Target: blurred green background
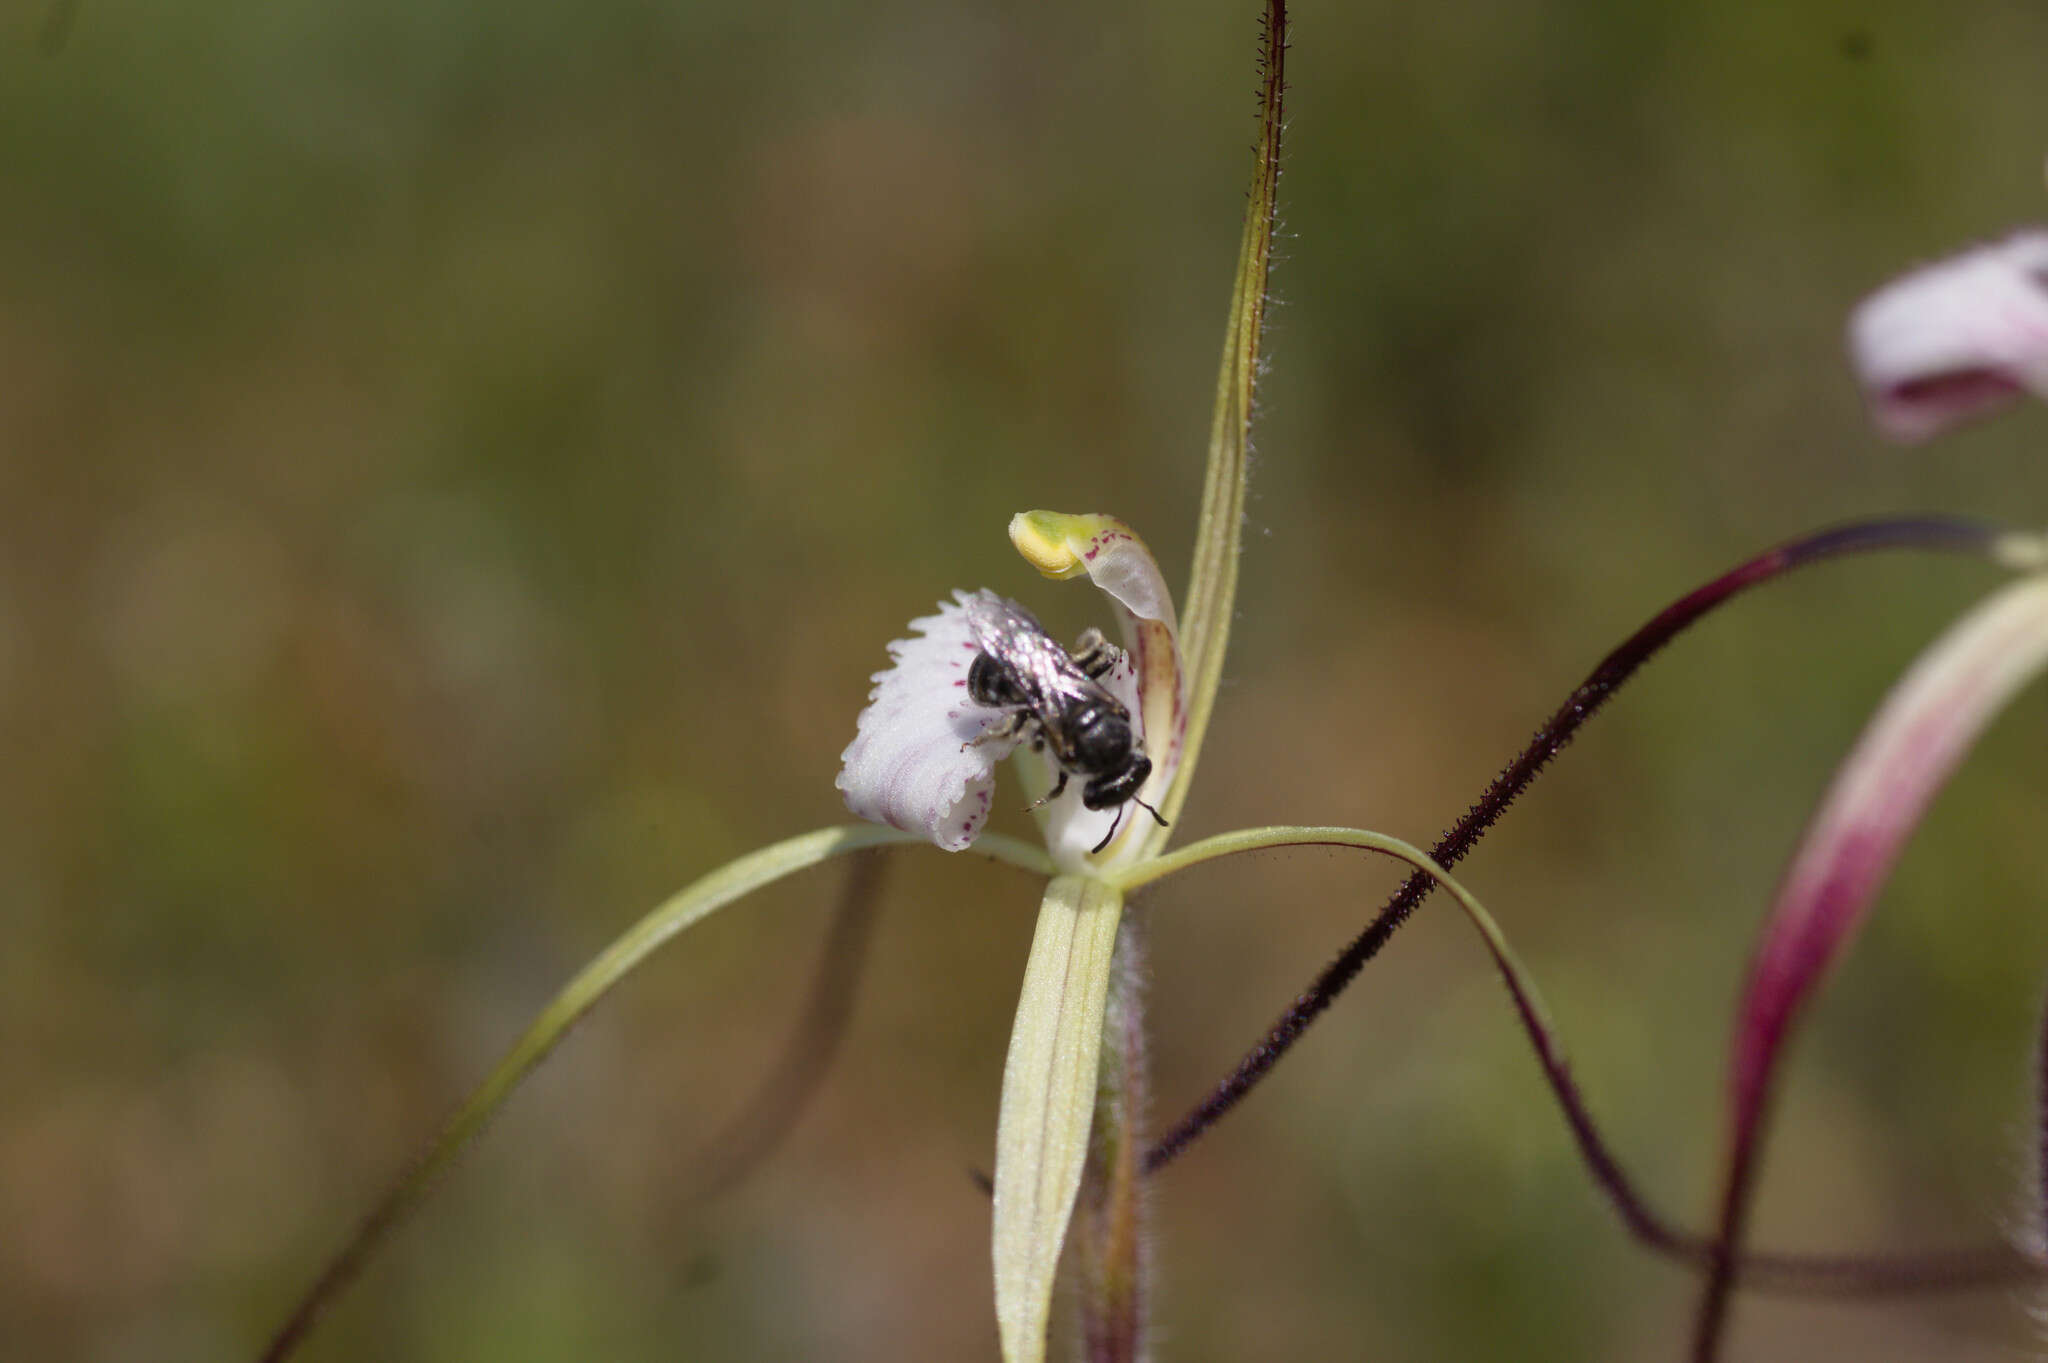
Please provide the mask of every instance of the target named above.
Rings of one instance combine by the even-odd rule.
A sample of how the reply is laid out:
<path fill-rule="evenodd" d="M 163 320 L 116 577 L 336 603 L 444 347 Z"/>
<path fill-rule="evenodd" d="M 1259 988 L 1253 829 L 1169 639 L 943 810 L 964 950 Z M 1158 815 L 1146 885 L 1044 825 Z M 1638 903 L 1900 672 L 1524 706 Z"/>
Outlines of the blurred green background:
<path fill-rule="evenodd" d="M 660 896 L 744 849 L 843 817 L 831 777 L 885 643 L 956 585 L 1017 594 L 1066 635 L 1091 620 L 1090 593 L 1036 581 L 1001 534 L 1016 509 L 1112 510 L 1138 524 L 1178 578 L 1186 559 L 1253 122 L 1255 3 L 1052 3 L 340 0 L 83 1 L 65 21 L 24 0 L 0 22 L 0 1353 L 12 1361 L 247 1359 L 343 1234 L 562 979 Z M 1235 650 L 1186 833 L 1273 821 L 1352 822 L 1426 841 L 1462 807 L 1602 652 L 1669 598 L 1774 539 L 1856 514 L 1911 509 L 2048 517 L 2039 409 L 1906 453 L 1868 435 L 1839 352 L 1846 308 L 1904 266 L 2044 214 L 2040 6 L 1817 0 L 1772 5 L 1302 3 L 1297 11 L 1281 250 Z M 965 1172 L 990 1160 L 999 1072 L 1036 897 L 1024 877 L 935 852 L 899 855 L 843 1056 L 788 1145 L 746 1186 L 704 1205 L 684 1192 L 796 1017 L 841 867 L 774 889 L 672 948 L 583 1026 L 315 1338 L 307 1359 L 994 1359 L 985 1206 Z M 1156 1184 L 1159 1358 L 1634 1359 L 1677 1356 L 1691 1282 L 1632 1248 L 1590 1189 L 1475 943 L 1435 904 L 1244 1109 Z M 1711 1187 L 1723 1040 L 1754 925 L 1806 811 L 1890 676 L 1990 579 L 1973 564 L 1899 559 L 1820 568 L 1713 619 L 1623 695 L 1468 867 L 1539 976 L 1613 1139 L 1663 1205 L 1698 1221 Z M 1902 1248 L 1973 1241 L 2023 1223 L 2048 882 L 2044 699 L 2023 698 L 1937 807 L 1793 1058 L 1757 1234 L 1779 1247 Z M 1246 859 L 1153 894 L 1158 1119 L 1196 1099 L 1384 896 L 1392 871 L 1323 851 Z M 1732 1357 L 2008 1359 L 2029 1337 L 2022 1293 L 1867 1305 L 1745 1303 Z"/>

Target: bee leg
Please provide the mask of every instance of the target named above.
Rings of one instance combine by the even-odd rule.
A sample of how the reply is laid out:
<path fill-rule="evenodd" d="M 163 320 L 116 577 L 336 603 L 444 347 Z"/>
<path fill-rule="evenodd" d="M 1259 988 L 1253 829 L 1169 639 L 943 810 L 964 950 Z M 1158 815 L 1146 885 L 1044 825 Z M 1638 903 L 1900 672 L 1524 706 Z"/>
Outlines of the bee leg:
<path fill-rule="evenodd" d="M 1124 658 L 1124 651 L 1109 643 L 1099 629 L 1090 627 L 1079 636 L 1072 657 L 1077 667 L 1090 678 L 1098 681 L 1109 674 Z"/>
<path fill-rule="evenodd" d="M 962 751 L 989 743 L 1009 741 L 1018 738 L 1032 724 L 1032 716 L 1027 710 L 1014 711 L 1004 720 L 987 728 L 980 734 L 961 745 Z"/>
<path fill-rule="evenodd" d="M 1061 795 L 1067 787 L 1069 777 L 1067 772 L 1062 768 L 1054 785 L 1043 795 L 1026 807 L 1026 812 L 1040 807 Z"/>

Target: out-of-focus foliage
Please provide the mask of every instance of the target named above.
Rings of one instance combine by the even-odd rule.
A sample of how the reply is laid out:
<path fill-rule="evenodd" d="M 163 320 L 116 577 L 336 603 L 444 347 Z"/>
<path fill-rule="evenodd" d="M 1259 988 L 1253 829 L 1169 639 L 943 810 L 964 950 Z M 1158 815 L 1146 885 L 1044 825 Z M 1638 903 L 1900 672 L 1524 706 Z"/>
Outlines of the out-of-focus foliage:
<path fill-rule="evenodd" d="M 657 897 L 746 847 L 842 817 L 830 778 L 884 643 L 952 586 L 995 586 L 1073 631 L 1091 595 L 1036 582 L 1002 537 L 1010 513 L 1039 505 L 1113 510 L 1184 562 L 1251 136 L 1254 5 L 1040 5 L 252 0 L 149 6 L 86 0 L 48 56 L 33 5 L 0 23 L 0 1353 L 34 1360 L 209 1360 L 249 1355 L 328 1250 L 559 981 Z M 1774 538 L 1851 514 L 1916 507 L 2042 520 L 2048 418 L 2037 410 L 1907 455 L 1867 435 L 1838 348 L 1846 307 L 1899 267 L 2042 215 L 2040 66 L 2048 19 L 2036 4 L 1303 4 L 1297 14 L 1281 262 L 1235 654 L 1186 832 L 1274 821 L 1355 822 L 1426 841 L 1607 646 L 1670 596 Z M 989 1160 L 1000 1063 L 1036 893 L 1021 877 L 929 853 L 901 855 L 845 1055 L 788 1149 L 745 1189 L 692 1206 L 699 1152 L 794 1022 L 832 884 L 821 876 L 713 923 L 584 1026 L 318 1336 L 309 1359 L 992 1358 L 985 1206 L 964 1172 Z M 1678 1339 L 1688 1283 L 1633 1251 L 1593 1198 L 1474 945 L 1440 906 L 1423 915 L 1253 1103 L 1160 1181 L 1161 1357 L 1643 1358 Z M 1618 1144 L 1671 1207 L 1704 1210 L 1720 1052 L 1748 939 L 1805 811 L 1892 672 L 1985 582 L 1970 566 L 1897 561 L 1824 568 L 1710 621 L 1614 706 L 1468 868 L 1539 976 Z M 1905 1247 L 1995 1232 L 2017 1200 L 2030 1035 L 2048 949 L 2043 702 L 2010 715 L 1935 814 L 1796 1057 L 1757 1232 L 1774 1245 Z M 1387 868 L 1317 852 L 1229 865 L 1153 894 L 1159 1102 L 1175 1111 L 1221 1071 L 1392 884 Z M 1867 1308 L 1746 1304 L 1737 1357 L 2006 1359 L 2025 1322 L 1997 1293 Z"/>

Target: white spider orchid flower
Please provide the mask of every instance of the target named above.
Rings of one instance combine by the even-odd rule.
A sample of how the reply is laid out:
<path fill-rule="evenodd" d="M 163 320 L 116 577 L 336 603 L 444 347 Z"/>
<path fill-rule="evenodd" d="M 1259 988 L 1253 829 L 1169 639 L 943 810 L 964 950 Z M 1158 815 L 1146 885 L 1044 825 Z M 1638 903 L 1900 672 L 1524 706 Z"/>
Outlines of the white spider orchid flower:
<path fill-rule="evenodd" d="M 1123 648 L 1101 660 L 1108 670 L 1093 680 L 1125 710 L 1133 740 L 1130 757 L 1150 762 L 1150 772 L 1128 801 L 1089 809 L 1085 794 L 1093 771 L 1072 767 L 1064 773 L 1031 708 L 977 704 L 967 681 L 973 661 L 997 644 L 992 635 L 1004 619 L 1037 625 L 1025 609 L 988 591 L 957 592 L 932 615 L 911 621 L 912 637 L 889 644 L 892 666 L 874 675 L 870 702 L 857 719 L 855 738 L 844 752 L 837 784 L 855 814 L 927 838 L 945 851 L 963 850 L 980 834 L 992 808 L 995 764 L 1023 745 L 1019 758 L 1050 855 L 1061 870 L 1082 873 L 1128 863 L 1144 853 L 1156 824 L 1145 810 L 1156 809 L 1175 783 L 1187 730 L 1186 686 L 1171 595 L 1152 555 L 1136 534 L 1112 516 L 1022 512 L 1010 524 L 1011 539 L 1028 560 L 1049 578 L 1087 576 L 1109 597 L 1118 620 Z M 1063 650 L 1047 655 L 1082 675 Z"/>
<path fill-rule="evenodd" d="M 1261 48 L 1262 100 L 1254 169 L 1223 346 L 1193 560 L 1181 619 L 1152 555 L 1129 527 L 1109 516 L 1029 512 L 1012 519 L 1011 540 L 1039 572 L 1056 579 L 1086 576 L 1110 598 L 1124 651 L 1088 650 L 1076 670 L 1121 705 L 1136 746 L 1065 763 L 1066 788 L 1054 795 L 1062 770 L 1037 722 L 1015 705 L 984 707 L 969 696 L 968 673 L 988 644 L 987 620 L 1030 621 L 1028 613 L 992 593 L 958 593 L 893 645 L 843 757 L 838 786 L 863 824 L 822 829 L 761 848 L 700 877 L 629 926 L 559 992 L 459 1109 L 452 1121 L 296 1304 L 265 1357 L 281 1361 L 516 1088 L 593 1005 L 668 941 L 756 889 L 836 857 L 883 846 L 928 842 L 1048 877 L 1003 1074 L 993 1185 L 992 1238 L 995 1306 L 1005 1363 L 1043 1363 L 1055 1275 L 1075 1222 L 1081 1311 L 1089 1336 L 1123 1340 L 1120 1357 L 1140 1354 L 1146 1299 L 1138 1125 L 1142 1064 L 1138 926 L 1124 911 L 1126 896 L 1140 886 L 1206 861 L 1259 847 L 1340 843 L 1371 848 L 1443 875 L 1418 849 L 1361 830 L 1284 828 L 1220 835 L 1164 856 L 1214 707 L 1233 616 L 1249 447 L 1277 190 L 1287 25 L 1285 0 L 1266 0 Z M 985 829 L 995 795 L 993 764 L 1017 749 L 1028 798 L 1036 805 L 1045 849 Z M 1090 774 L 1137 781 L 1132 800 L 1114 779 L 1086 806 Z M 1064 667 L 1073 657 L 1032 632 L 1048 666 Z M 1084 1217 L 1075 1213 L 1086 1172 L 1091 1192 Z"/>
<path fill-rule="evenodd" d="M 1123 1343 L 1113 1353 L 1138 1355 L 1146 1308 L 1137 1116 L 1142 1107 L 1142 1010 L 1136 985 L 1139 934 L 1124 912 L 1126 895 L 1143 883 L 1246 845 L 1217 838 L 1162 856 L 1198 759 L 1220 682 L 1234 608 L 1247 468 L 1277 193 L 1287 23 L 1284 0 L 1267 0 L 1261 56 L 1262 98 L 1259 135 L 1216 391 L 1202 503 L 1181 625 L 1155 559 L 1129 527 L 1110 517 L 1027 512 L 1011 522 L 1012 543 L 1049 578 L 1087 577 L 1114 602 L 1126 657 L 1104 680 L 1127 712 L 1152 768 L 1137 795 L 1158 811 L 1158 821 L 1112 810 L 1087 810 L 1076 782 L 1039 808 L 1052 875 L 1042 901 L 1003 1074 L 993 1179 L 991 1231 L 996 1313 L 1004 1363 L 1043 1363 L 1054 1284 L 1085 1176 L 1092 1190 L 1077 1253 L 1084 1334 Z M 957 596 L 890 649 L 896 664 L 879 675 L 837 782 L 854 811 L 898 834 L 1020 861 L 997 835 L 985 833 L 994 763 L 1013 742 L 985 738 L 1004 715 L 968 704 L 967 677 L 982 644 L 974 635 L 973 596 Z M 1047 756 L 1026 754 L 1024 782 L 1034 798 L 1049 794 L 1058 777 Z M 1300 829 L 1273 834 L 1289 842 L 1314 840 Z"/>
<path fill-rule="evenodd" d="M 878 674 L 836 782 L 854 813 L 956 851 L 980 837 L 993 800 L 995 763 L 1015 749 L 1053 866 L 1026 968 L 1002 1086 L 994 1179 L 992 1233 L 998 1320 L 1007 1363 L 1035 1363 L 1044 1356 L 1052 1287 L 1089 1153 L 1091 1129 L 1106 1088 L 1123 1092 L 1126 1081 L 1097 1067 L 1105 1048 L 1105 1020 L 1109 1007 L 1116 960 L 1125 953 L 1122 874 L 1153 863 L 1170 830 L 1131 805 L 1175 811 L 1201 729 L 1191 731 L 1188 682 L 1171 594 L 1150 551 L 1128 526 L 1112 517 L 1036 511 L 1013 517 L 1009 534 L 1022 555 L 1047 578 L 1087 577 L 1108 596 L 1118 620 L 1123 652 L 1082 649 L 1088 668 L 1041 632 L 1027 611 L 991 592 L 959 592 L 888 647 L 894 664 Z M 970 693 L 969 674 L 984 653 L 1014 656 L 1019 648 L 1082 692 L 1098 684 L 1122 707 L 1134 741 L 1128 755 L 1152 764 L 1131 800 L 1092 810 L 1084 800 L 1095 772 L 1061 766 L 1034 706 L 982 706 Z M 1136 1184 L 1127 1176 L 1111 1204 L 1134 1204 Z"/>
<path fill-rule="evenodd" d="M 1878 430 L 1893 439 L 1914 444 L 2004 406 L 2027 393 L 2048 400 L 2048 232 L 2036 228 L 1915 270 L 1876 291 L 1855 310 L 1848 325 L 1851 358 Z"/>

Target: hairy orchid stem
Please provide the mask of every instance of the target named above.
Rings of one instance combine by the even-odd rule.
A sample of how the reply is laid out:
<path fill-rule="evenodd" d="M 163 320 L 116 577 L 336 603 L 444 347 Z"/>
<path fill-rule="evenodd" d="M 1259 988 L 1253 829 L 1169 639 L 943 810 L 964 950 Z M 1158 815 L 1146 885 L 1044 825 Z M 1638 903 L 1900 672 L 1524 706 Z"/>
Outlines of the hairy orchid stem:
<path fill-rule="evenodd" d="M 2035 542 L 1982 522 L 1952 518 L 1911 517 L 1855 521 L 1782 544 L 1739 565 L 1673 602 L 1600 662 L 1470 808 L 1430 849 L 1436 861 L 1448 867 L 1459 862 L 1622 684 L 1684 630 L 1740 593 L 1814 563 L 1855 554 L 1899 550 L 1967 554 L 2007 564 L 2024 561 Z M 1239 1062 L 1233 1072 L 1161 1137 L 1146 1154 L 1147 1173 L 1163 1168 L 1248 1095 L 1406 921 L 1435 885 L 1430 876 L 1418 872 L 1410 877 L 1364 929 L 1318 975 Z"/>
<path fill-rule="evenodd" d="M 1233 618 L 1253 421 L 1255 415 L 1277 203 L 1288 43 L 1286 0 L 1266 0 L 1260 55 L 1260 122 L 1215 397 L 1205 479 L 1189 583 L 1181 619 L 1181 646 L 1188 680 L 1187 715 L 1178 775 L 1159 804 L 1164 824 L 1176 824 L 1204 743 L 1221 677 Z M 1164 847 L 1171 833 L 1160 827 L 1145 831 L 1145 848 L 1153 853 Z"/>
<path fill-rule="evenodd" d="M 1714 1239 L 1679 1228 L 1657 1212 L 1637 1188 L 1604 1138 L 1576 1081 L 1533 979 L 1509 947 L 1504 933 L 1481 905 L 1418 850 L 1385 835 L 1347 828 L 1274 827 L 1218 835 L 1126 872 L 1120 881 L 1126 892 L 1218 857 L 1288 847 L 1335 846 L 1373 852 L 1403 860 L 1448 887 L 1487 948 L 1590 1173 L 1631 1236 L 1650 1250 L 1698 1269 L 1712 1271 L 1718 1255 Z M 1751 1253 L 1734 1259 L 1735 1278 L 1747 1289 L 1794 1296 L 1892 1295 L 1910 1291 L 1954 1290 L 2007 1284 L 2048 1276 L 2048 1262 L 2003 1243 L 1943 1251 L 1870 1256 Z"/>
<path fill-rule="evenodd" d="M 1146 1356 L 1149 1250 L 1145 1232 L 1144 1182 L 1140 1166 L 1147 1072 L 1144 1002 L 1144 931 L 1140 916 L 1127 912 L 1119 925 L 1103 1027 L 1101 1060 L 1088 1160 L 1077 1205 L 1073 1231 L 1081 1332 L 1086 1363 L 1140 1363 Z"/>

